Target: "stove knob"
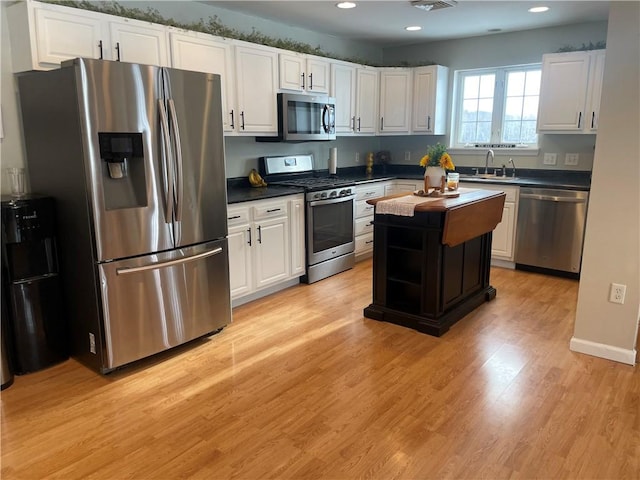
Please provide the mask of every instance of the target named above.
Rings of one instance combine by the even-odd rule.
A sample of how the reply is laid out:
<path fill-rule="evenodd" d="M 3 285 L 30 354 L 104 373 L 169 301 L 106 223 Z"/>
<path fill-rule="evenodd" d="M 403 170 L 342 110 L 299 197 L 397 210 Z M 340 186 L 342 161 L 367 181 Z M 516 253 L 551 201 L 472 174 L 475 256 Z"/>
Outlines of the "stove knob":
<path fill-rule="evenodd" d="M 320 195 L 321 194 L 317 193 L 312 197 L 317 200 L 318 199 L 320 199 Z"/>
<path fill-rule="evenodd" d="M 321 194 L 321 198 L 327 198 L 327 194 L 328 193 L 324 192 Z"/>
<path fill-rule="evenodd" d="M 330 197 L 337 197 L 338 193 L 337 191 L 333 191 L 330 193 Z"/>
<path fill-rule="evenodd" d="M 349 194 L 350 192 L 347 190 L 343 190 L 345 189 L 341 190 L 339 195 L 342 197 L 343 196 L 345 196 Z"/>

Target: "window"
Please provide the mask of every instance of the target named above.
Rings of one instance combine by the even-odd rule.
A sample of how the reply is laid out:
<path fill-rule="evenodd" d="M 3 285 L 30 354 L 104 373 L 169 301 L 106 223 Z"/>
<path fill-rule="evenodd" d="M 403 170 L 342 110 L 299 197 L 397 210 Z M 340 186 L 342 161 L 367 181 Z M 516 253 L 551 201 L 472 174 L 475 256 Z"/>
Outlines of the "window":
<path fill-rule="evenodd" d="M 493 69 L 470 70 L 457 72 L 456 81 L 456 105 L 453 122 L 452 147 L 466 148 L 481 147 L 529 148 L 537 147 L 538 138 L 536 129 L 541 73 L 541 65 L 518 66 Z"/>

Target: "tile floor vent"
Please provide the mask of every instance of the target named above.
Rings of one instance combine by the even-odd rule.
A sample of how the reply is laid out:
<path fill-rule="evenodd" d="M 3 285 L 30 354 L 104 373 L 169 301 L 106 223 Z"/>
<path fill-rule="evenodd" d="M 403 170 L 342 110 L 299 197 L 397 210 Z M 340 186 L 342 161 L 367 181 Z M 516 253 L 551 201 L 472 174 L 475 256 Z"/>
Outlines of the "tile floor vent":
<path fill-rule="evenodd" d="M 455 0 L 412 0 L 411 2 L 412 6 L 426 11 L 430 11 L 445 8 L 456 6 L 458 2 Z"/>

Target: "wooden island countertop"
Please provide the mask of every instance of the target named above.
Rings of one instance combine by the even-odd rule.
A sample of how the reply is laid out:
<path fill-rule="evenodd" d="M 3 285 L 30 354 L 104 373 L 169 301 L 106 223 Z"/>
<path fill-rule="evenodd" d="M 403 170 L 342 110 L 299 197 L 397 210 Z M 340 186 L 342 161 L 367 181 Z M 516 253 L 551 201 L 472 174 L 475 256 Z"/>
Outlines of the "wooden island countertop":
<path fill-rule="evenodd" d="M 459 188 L 460 196 L 452 198 L 428 197 L 421 197 L 425 201 L 416 205 L 414 211 L 416 213 L 441 212 L 445 213 L 443 230 L 442 243 L 449 246 L 454 246 L 487 232 L 493 231 L 501 220 L 506 196 L 504 192 L 475 189 Z M 375 199 L 367 200 L 368 204 L 375 205 L 382 201 L 401 198 L 414 193 L 404 192 Z"/>

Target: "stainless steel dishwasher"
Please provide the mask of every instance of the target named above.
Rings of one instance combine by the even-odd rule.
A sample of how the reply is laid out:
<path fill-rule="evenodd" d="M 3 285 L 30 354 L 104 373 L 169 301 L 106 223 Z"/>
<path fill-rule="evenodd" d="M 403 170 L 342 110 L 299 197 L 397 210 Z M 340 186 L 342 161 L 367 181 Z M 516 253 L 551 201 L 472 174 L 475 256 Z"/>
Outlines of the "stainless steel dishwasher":
<path fill-rule="evenodd" d="M 580 271 L 588 198 L 588 192 L 567 190 L 520 187 L 515 258 L 516 268 L 527 269 L 548 269 L 578 275 Z"/>

